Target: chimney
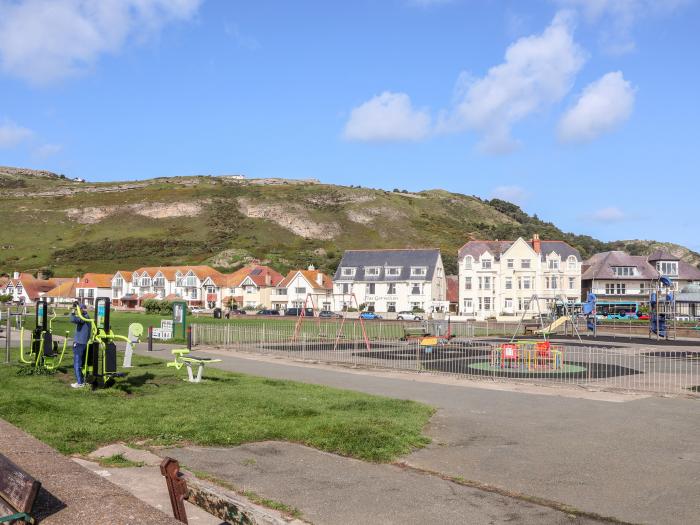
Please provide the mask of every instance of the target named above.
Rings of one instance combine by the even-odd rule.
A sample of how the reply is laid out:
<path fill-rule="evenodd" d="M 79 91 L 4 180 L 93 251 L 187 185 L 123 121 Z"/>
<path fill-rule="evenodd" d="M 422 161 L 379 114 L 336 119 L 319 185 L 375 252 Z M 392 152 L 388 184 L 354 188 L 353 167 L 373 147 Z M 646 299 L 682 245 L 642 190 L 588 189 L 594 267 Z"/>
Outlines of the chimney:
<path fill-rule="evenodd" d="M 312 264 L 311 263 L 308 267 L 308 271 L 313 271 L 315 270 L 315 266 Z"/>
<path fill-rule="evenodd" d="M 533 249 L 537 254 L 541 253 L 541 242 L 538 233 L 534 233 L 532 239 L 532 245 Z"/>
<path fill-rule="evenodd" d="M 20 278 L 20 272 L 16 271 L 13 274 L 13 279 L 15 279 L 16 280 Z"/>

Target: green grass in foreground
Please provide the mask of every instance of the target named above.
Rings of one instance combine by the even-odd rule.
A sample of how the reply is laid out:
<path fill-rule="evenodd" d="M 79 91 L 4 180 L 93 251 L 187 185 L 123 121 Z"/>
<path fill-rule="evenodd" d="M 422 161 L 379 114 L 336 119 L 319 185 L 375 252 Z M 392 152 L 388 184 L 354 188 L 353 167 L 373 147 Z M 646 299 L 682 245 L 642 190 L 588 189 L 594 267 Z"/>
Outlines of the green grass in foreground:
<path fill-rule="evenodd" d="M 102 466 L 108 468 L 117 468 L 136 467 L 140 467 L 144 465 L 144 462 L 138 461 L 132 461 L 126 458 L 125 458 L 123 454 L 117 454 L 107 457 L 99 458 L 98 463 Z"/>
<path fill-rule="evenodd" d="M 66 454 L 76 453 L 85 454 L 103 445 L 119 441 L 152 445 L 177 445 L 186 444 L 226 446 L 265 440 L 282 440 L 301 443 L 326 451 L 373 461 L 389 461 L 429 442 L 422 432 L 434 409 L 412 401 L 392 399 L 326 387 L 226 372 L 212 368 L 207 368 L 205 383 L 191 384 L 184 381 L 185 372 L 166 367 L 163 361 L 134 355 L 134 368 L 111 389 L 94 391 L 70 389 L 73 379 L 70 356 L 60 371 L 52 376 L 17 374 L 19 367 L 14 365 L 0 365 L 0 416 Z M 16 351 L 12 362 L 18 362 Z"/>

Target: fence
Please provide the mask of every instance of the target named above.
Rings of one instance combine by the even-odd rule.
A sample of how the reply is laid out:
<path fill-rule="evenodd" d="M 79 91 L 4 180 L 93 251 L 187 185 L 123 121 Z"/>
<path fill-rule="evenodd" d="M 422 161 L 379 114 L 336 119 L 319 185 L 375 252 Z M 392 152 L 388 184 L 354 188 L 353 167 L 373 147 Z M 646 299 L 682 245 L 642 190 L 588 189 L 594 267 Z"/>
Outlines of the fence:
<path fill-rule="evenodd" d="M 632 347 L 614 348 L 573 343 L 564 345 L 552 344 L 549 348 L 535 341 L 512 345 L 475 339 L 473 331 L 467 336 L 458 335 L 450 341 L 442 340 L 429 346 L 416 337 L 404 338 L 404 331 L 367 323 L 367 338 L 358 323 L 341 324 L 332 322 L 304 324 L 295 336 L 294 323 L 271 322 L 255 325 L 246 323 L 221 325 L 192 323 L 193 344 L 213 346 L 234 350 L 281 356 L 289 358 L 355 366 L 383 368 L 498 381 L 512 381 L 579 386 L 598 389 L 693 395 L 700 392 L 700 351 L 691 347 L 663 347 L 658 351 L 651 347 Z"/>

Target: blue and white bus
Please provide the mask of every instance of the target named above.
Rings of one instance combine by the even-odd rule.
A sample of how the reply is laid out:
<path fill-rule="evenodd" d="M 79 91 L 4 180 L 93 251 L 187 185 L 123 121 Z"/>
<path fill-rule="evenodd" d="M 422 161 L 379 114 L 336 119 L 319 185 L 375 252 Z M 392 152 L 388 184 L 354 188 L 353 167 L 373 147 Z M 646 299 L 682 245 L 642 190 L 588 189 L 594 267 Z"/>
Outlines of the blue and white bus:
<path fill-rule="evenodd" d="M 639 303 L 635 302 L 596 302 L 596 314 L 598 318 L 617 319 L 634 319 L 638 318 L 639 310 Z"/>

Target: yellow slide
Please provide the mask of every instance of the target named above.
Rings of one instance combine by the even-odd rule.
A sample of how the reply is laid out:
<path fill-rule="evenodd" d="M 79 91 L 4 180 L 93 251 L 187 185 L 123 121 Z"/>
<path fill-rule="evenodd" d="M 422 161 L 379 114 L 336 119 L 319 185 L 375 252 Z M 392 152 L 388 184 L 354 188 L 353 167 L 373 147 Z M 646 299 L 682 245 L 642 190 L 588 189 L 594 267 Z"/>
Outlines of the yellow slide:
<path fill-rule="evenodd" d="M 555 331 L 559 327 L 563 325 L 566 321 L 570 320 L 570 316 L 562 316 L 555 320 L 550 325 L 534 332 L 537 334 L 549 334 Z"/>

